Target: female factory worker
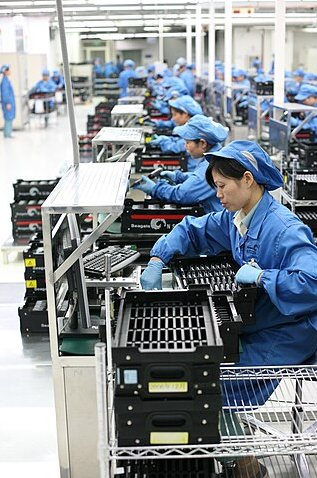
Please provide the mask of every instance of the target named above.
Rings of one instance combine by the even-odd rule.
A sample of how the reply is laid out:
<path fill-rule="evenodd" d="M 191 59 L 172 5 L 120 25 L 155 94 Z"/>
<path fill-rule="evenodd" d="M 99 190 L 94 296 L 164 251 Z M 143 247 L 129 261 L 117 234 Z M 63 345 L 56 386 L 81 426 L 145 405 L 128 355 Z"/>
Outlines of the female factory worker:
<path fill-rule="evenodd" d="M 190 118 L 198 114 L 201 115 L 203 114 L 201 107 L 190 95 L 185 95 L 169 101 L 169 105 L 171 108 L 172 118 L 178 126 L 182 126 L 186 124 Z M 156 137 L 151 141 L 151 145 L 159 147 L 163 153 L 181 153 L 186 151 L 185 142 L 183 138 L 160 135 Z M 192 160 L 189 157 L 188 164 L 188 171 L 193 171 L 197 165 L 197 162 Z"/>
<path fill-rule="evenodd" d="M 208 185 L 205 176 L 209 163 L 204 157 L 205 152 L 211 153 L 221 149 L 221 144 L 226 138 L 228 134 L 228 130 L 221 125 L 202 115 L 195 115 L 183 126 L 175 127 L 174 132 L 186 141 L 186 148 L 192 159 L 198 164 L 194 172 L 184 173 L 180 171 L 163 171 L 160 175 L 164 178 L 166 177 L 174 183 L 173 185 L 169 184 L 165 181 L 160 181 L 157 183 L 143 175 L 143 182 L 135 187 L 161 201 L 185 205 L 188 204 L 202 204 L 206 213 L 213 211 L 221 211 L 222 207 L 219 200 L 216 196 L 216 191 Z"/>
<path fill-rule="evenodd" d="M 317 89 L 315 86 L 307 84 L 303 84 L 294 99 L 299 102 L 303 104 L 308 106 L 317 107 Z M 308 129 L 312 129 L 314 136 L 314 141 L 317 141 L 317 116 L 313 116 L 311 120 L 304 124 L 302 128 L 303 130 Z M 305 116 L 304 114 L 302 118 L 298 117 L 297 118 L 291 117 L 291 126 L 296 127 L 302 123 Z"/>
<path fill-rule="evenodd" d="M 299 364 L 315 353 L 317 341 L 317 251 L 310 229 L 305 225 L 290 211 L 271 196 L 268 192 L 282 186 L 282 177 L 267 154 L 258 144 L 248 141 L 234 141 L 217 152 L 208 154 L 211 163 L 205 175 L 211 186 L 217 188 L 217 195 L 225 209 L 221 212 L 211 213 L 199 218 L 187 217 L 166 236 L 162 236 L 153 247 L 150 261 L 141 278 L 143 289 L 161 288 L 162 267 L 176 255 L 190 256 L 201 254 L 215 255 L 222 251 L 231 251 L 240 268 L 236 275 L 236 282 L 244 284 L 257 284 L 258 294 L 255 313 L 256 321 L 254 325 L 244 326 L 240 337 L 243 349 L 238 366 L 261 366 Z M 260 404 L 265 402 L 275 388 L 264 381 L 254 388 L 249 382 L 242 383 L 238 379 L 224 395 L 226 403 L 234 407 L 246 403 Z M 236 461 L 237 477 L 267 477 L 265 468 L 253 457 L 252 462 L 246 458 Z M 245 467 L 252 467 L 254 473 L 246 475 Z"/>

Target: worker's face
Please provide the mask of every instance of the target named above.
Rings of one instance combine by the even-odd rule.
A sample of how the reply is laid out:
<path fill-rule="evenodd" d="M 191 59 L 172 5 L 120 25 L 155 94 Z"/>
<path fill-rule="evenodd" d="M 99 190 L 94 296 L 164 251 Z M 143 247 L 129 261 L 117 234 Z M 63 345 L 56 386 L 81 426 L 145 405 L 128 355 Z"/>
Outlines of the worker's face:
<path fill-rule="evenodd" d="M 200 142 L 190 141 L 186 141 L 186 149 L 192 158 L 196 159 L 201 158 L 206 151 L 206 141 L 202 140 L 198 141 Z"/>
<path fill-rule="evenodd" d="M 241 179 L 236 179 L 228 178 L 222 175 L 217 171 L 212 172 L 213 179 L 217 189 L 217 196 L 221 203 L 224 208 L 231 212 L 235 212 L 241 209 L 247 209 L 252 197 L 252 189 L 251 187 L 254 182 L 252 174 L 247 171 Z"/>
<path fill-rule="evenodd" d="M 317 102 L 317 98 L 313 96 L 310 96 L 308 97 L 302 101 L 302 103 L 308 106 L 314 106 Z"/>
<path fill-rule="evenodd" d="M 49 75 L 43 75 L 42 79 L 43 77 L 43 81 L 47 82 L 49 79 Z"/>
<path fill-rule="evenodd" d="M 172 118 L 178 126 L 182 126 L 186 124 L 190 118 L 191 117 L 187 114 L 189 113 L 181 112 L 179 111 L 172 108 L 171 107 L 172 117 Z"/>
<path fill-rule="evenodd" d="M 303 81 L 303 77 L 301 76 L 295 76 L 294 78 L 296 82 L 302 82 Z"/>

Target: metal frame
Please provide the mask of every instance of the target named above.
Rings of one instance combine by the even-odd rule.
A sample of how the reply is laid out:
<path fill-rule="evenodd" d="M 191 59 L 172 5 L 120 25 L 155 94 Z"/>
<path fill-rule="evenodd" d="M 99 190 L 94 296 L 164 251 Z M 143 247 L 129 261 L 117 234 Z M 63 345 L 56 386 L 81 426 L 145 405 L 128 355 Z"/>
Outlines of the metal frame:
<path fill-rule="evenodd" d="M 107 127 L 103 127 L 92 140 L 93 160 L 95 162 L 100 162 L 107 161 L 111 162 L 120 161 L 125 161 L 141 144 L 143 137 L 143 130 L 140 128 L 127 128 Z M 110 142 L 112 146 L 112 155 L 108 158 L 108 150 L 107 146 Z M 98 153 L 98 146 L 101 146 L 101 149 Z M 121 148 L 117 149 L 120 144 Z"/>
<path fill-rule="evenodd" d="M 87 163 L 71 166 L 42 206 L 44 250 L 50 341 L 54 386 L 58 442 L 61 474 L 61 478 L 83 478 L 87 476 L 98 476 L 98 464 L 94 452 L 97 448 L 97 439 L 94 435 L 97 425 L 95 388 L 94 371 L 95 361 L 93 356 L 59 356 L 59 339 L 58 334 L 59 326 L 56 315 L 56 306 L 55 283 L 121 213 L 124 207 L 124 201 L 131 165 L 127 163 L 103 164 Z M 71 213 L 77 214 L 90 213 L 95 215 L 99 212 L 107 212 L 106 218 L 79 246 L 59 268 L 53 269 L 52 245 L 66 214 Z M 52 215 L 60 215 L 57 225 L 52 229 Z M 85 432 L 85 447 L 82 446 L 83 441 L 77 442 L 83 429 Z"/>
<path fill-rule="evenodd" d="M 267 100 L 273 99 L 273 95 L 260 95 L 252 94 L 249 99 L 248 110 L 248 125 L 249 135 L 251 134 L 255 136 L 255 139 L 259 140 L 263 139 L 262 137 L 263 129 L 263 125 L 265 116 L 269 113 L 269 107 L 262 111 L 261 108 L 262 103 Z M 256 99 L 255 105 L 250 103 L 251 97 Z M 252 122 L 252 112 L 254 112 L 256 116 L 256 120 Z"/>
<path fill-rule="evenodd" d="M 142 117 L 144 113 L 144 108 L 143 104 L 118 104 L 113 107 L 111 114 L 111 121 L 114 126 L 116 126 L 117 121 L 121 121 L 120 122 L 119 126 L 124 127 L 128 127 L 134 124 L 137 118 Z"/>
<path fill-rule="evenodd" d="M 239 407 L 223 407 L 223 413 L 238 414 L 241 420 L 247 422 L 249 428 L 244 435 L 233 434 L 221 437 L 221 443 L 209 445 L 154 446 L 116 447 L 116 433 L 114 420 L 113 395 L 114 374 L 111 355 L 111 331 L 107 336 L 107 344 L 98 344 L 95 349 L 96 359 L 96 367 L 98 412 L 101 468 L 100 478 L 114 478 L 117 460 L 142 459 L 201 458 L 205 457 L 214 458 L 221 458 L 227 456 L 241 457 L 248 456 L 276 456 L 281 455 L 296 456 L 296 466 L 300 477 L 309 478 L 309 474 L 305 454 L 317 454 L 317 402 L 311 403 L 311 398 L 316 397 L 317 383 L 317 366 L 247 367 L 221 367 L 222 378 L 228 382 L 240 380 L 252 382 L 265 379 L 269 382 L 279 380 L 280 384 L 273 394 L 264 405 L 245 403 Z M 273 428 L 272 424 L 279 426 L 289 425 L 291 429 L 290 433 L 280 432 Z M 303 397 L 302 388 L 302 381 L 309 385 L 307 392 Z M 303 422 L 311 424 L 303 431 Z M 256 431 L 256 434 L 249 434 L 251 429 Z M 258 435 L 259 431 L 265 431 L 264 435 Z"/>
<path fill-rule="evenodd" d="M 271 105 L 270 112 L 269 128 L 271 133 L 271 128 L 273 129 L 274 125 L 278 126 L 283 129 L 285 129 L 285 134 L 284 134 L 280 145 L 275 145 L 273 146 L 280 150 L 285 151 L 286 157 L 288 154 L 288 149 L 289 141 L 295 138 L 297 133 L 301 130 L 304 125 L 317 115 L 317 108 L 299 104 L 293 103 L 286 103 L 282 104 L 275 104 Z M 304 120 L 291 132 L 291 113 L 302 113 L 308 113 Z M 286 121 L 281 121 L 282 116 L 286 117 Z M 272 143 L 272 139 L 270 134 L 270 143 Z"/>

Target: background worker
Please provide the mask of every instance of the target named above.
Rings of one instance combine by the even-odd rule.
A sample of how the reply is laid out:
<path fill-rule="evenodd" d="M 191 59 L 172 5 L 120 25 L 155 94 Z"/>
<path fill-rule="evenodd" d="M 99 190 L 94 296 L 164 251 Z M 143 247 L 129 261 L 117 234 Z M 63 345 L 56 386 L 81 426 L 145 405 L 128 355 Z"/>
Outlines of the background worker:
<path fill-rule="evenodd" d="M 204 155 L 208 152 L 218 151 L 221 147 L 221 143 L 227 138 L 228 133 L 228 129 L 206 117 L 202 115 L 195 115 L 183 126 L 175 127 L 175 133 L 186 141 L 186 148 L 193 161 L 197 161 L 197 166 L 193 172 L 184 173 L 181 171 L 164 171 L 160 174 L 163 179 L 168 178 L 173 184 L 161 180 L 156 183 L 143 175 L 143 182 L 135 187 L 156 199 L 166 202 L 184 205 L 193 204 L 202 204 L 205 212 L 218 211 L 222 209 L 219 199 L 217 198 L 215 189 L 211 188 L 207 182 L 205 176 L 209 163 Z"/>
<path fill-rule="evenodd" d="M 9 77 L 11 73 L 9 64 L 3 64 L 0 71 L 3 76 L 1 81 L 0 90 L 0 95 L 2 107 L 3 116 L 4 120 L 4 130 L 3 130 L 5 138 L 13 138 L 12 133 L 12 123 L 15 117 L 16 110 L 15 101 L 15 97 L 13 87 Z"/>

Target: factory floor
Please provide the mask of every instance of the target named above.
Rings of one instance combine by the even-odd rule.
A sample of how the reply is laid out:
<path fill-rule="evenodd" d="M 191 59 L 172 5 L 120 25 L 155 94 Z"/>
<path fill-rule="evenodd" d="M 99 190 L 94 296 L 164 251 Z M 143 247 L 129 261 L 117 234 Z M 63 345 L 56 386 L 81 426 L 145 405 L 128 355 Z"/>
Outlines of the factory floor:
<path fill-rule="evenodd" d="M 52 377 L 48 337 L 21 337 L 19 327 L 18 307 L 23 304 L 24 292 L 24 269 L 21 256 L 12 252 L 8 264 L 0 263 L 0 382 L 1 386 L 0 403 L 0 478 L 60 478 L 59 472 Z M 2 208 L 2 222 L 0 232 L 0 244 L 3 244 L 11 233 L 10 204 L 13 200 L 13 183 L 18 179 L 48 179 L 61 175 L 72 162 L 72 148 L 68 120 L 66 114 L 51 118 L 47 128 L 36 118 L 31 119 L 31 123 L 24 131 L 14 131 L 14 139 L 4 139 L 0 131 L 0 192 Z M 280 457 L 279 461 L 267 459 L 265 461 L 269 468 L 274 468 L 273 476 L 277 478 L 295 478 L 296 474 L 288 458 Z M 85 132 L 87 115 L 93 113 L 94 104 L 75 105 L 77 132 Z M 232 131 L 232 139 L 246 138 L 246 128 L 240 127 Z"/>

